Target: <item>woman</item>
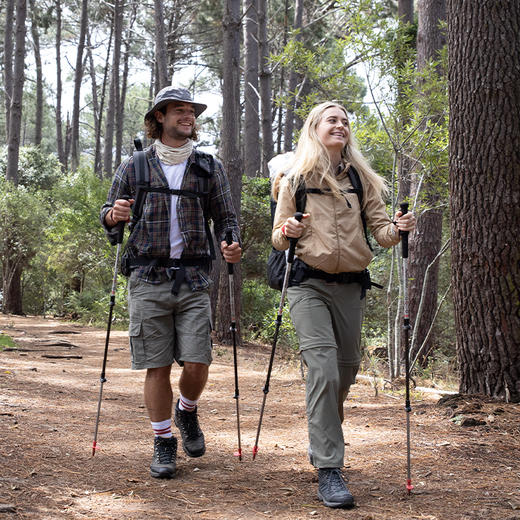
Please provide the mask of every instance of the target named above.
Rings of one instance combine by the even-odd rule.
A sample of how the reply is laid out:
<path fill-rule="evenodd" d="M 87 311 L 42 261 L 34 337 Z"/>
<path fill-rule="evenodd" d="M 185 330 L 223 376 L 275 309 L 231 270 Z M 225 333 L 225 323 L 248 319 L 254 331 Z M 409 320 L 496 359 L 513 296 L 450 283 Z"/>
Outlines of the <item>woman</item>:
<path fill-rule="evenodd" d="M 296 249 L 301 274 L 303 269 L 303 281 L 290 287 L 287 292 L 292 320 L 298 336 L 301 356 L 308 369 L 306 384 L 306 405 L 308 421 L 310 463 L 318 468 L 319 480 L 318 496 L 328 507 L 351 507 L 355 501 L 344 483 L 340 469 L 344 465 L 343 403 L 356 376 L 361 359 L 360 341 L 366 289 L 370 287 L 367 267 L 373 257 L 365 236 L 363 219 L 380 246 L 391 247 L 399 242 L 399 231 L 414 231 L 415 219 L 411 213 L 396 212 L 393 222 L 387 215 L 382 197 L 387 191 L 385 181 L 373 171 L 357 148 L 351 132 L 346 109 L 335 102 L 325 102 L 313 108 L 304 124 L 298 144 L 287 173 L 280 183 L 272 236 L 272 243 L 277 250 L 289 248 L 289 238 L 298 238 Z M 307 189 L 304 218 L 300 222 L 293 218 L 296 208 L 295 194 L 302 179 Z M 363 187 L 362 209 L 347 172 L 351 166 L 357 170 Z"/>

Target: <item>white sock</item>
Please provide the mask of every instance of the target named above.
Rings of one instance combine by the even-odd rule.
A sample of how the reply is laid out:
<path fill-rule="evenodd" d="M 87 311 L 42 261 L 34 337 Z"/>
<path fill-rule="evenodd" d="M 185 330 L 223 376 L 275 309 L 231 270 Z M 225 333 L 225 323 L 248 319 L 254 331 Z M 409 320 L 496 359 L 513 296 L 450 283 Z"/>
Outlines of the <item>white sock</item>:
<path fill-rule="evenodd" d="M 181 394 L 180 393 L 179 404 L 179 409 L 184 411 L 193 412 L 197 406 L 198 400 L 192 400 L 188 399 Z"/>
<path fill-rule="evenodd" d="M 172 423 L 171 418 L 166 420 L 158 422 L 151 422 L 152 427 L 156 437 L 170 438 L 172 437 L 171 424 Z"/>

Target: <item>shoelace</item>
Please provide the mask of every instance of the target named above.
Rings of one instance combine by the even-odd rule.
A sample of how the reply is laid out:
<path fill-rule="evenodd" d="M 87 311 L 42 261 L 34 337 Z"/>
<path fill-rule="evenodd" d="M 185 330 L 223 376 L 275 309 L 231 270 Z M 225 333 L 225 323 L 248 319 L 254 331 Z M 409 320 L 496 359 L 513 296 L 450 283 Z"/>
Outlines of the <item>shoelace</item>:
<path fill-rule="evenodd" d="M 201 431 L 199 426 L 196 412 L 186 412 L 180 411 L 180 415 L 181 419 L 180 426 L 188 438 L 194 438 L 199 436 Z"/>
<path fill-rule="evenodd" d="M 333 470 L 328 473 L 327 483 L 330 488 L 332 492 L 340 492 L 345 490 L 345 484 L 342 477 L 340 472 L 337 468 Z"/>
<path fill-rule="evenodd" d="M 173 457 L 174 451 L 174 445 L 158 443 L 157 448 L 157 455 L 159 464 L 168 464 L 173 462 L 174 456 Z"/>

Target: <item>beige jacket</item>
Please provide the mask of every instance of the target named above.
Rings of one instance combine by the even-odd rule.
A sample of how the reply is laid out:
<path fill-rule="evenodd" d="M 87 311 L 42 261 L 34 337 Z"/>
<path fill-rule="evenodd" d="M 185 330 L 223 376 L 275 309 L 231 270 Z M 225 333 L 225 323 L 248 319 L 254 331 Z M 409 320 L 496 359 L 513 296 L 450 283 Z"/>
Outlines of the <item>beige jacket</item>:
<path fill-rule="evenodd" d="M 361 218 L 357 193 L 344 193 L 344 199 L 340 200 L 331 194 L 308 194 L 305 209 L 311 215 L 305 219 L 306 228 L 296 247 L 296 255 L 311 267 L 330 273 L 351 272 L 362 272 L 369 264 L 373 256 L 365 240 Z M 363 186 L 363 204 L 367 226 L 381 247 L 390 247 L 399 243 L 399 236 L 386 212 L 385 206 L 380 196 L 372 186 L 365 182 Z M 274 247 L 279 250 L 289 249 L 289 241 L 282 235 L 281 228 L 288 218 L 293 216 L 296 211 L 295 199 L 290 195 L 287 180 L 283 178 L 280 187 L 272 234 L 272 242 Z M 337 178 L 341 190 L 347 190 L 353 188 L 345 169 Z M 308 188 L 315 187 L 309 184 Z"/>

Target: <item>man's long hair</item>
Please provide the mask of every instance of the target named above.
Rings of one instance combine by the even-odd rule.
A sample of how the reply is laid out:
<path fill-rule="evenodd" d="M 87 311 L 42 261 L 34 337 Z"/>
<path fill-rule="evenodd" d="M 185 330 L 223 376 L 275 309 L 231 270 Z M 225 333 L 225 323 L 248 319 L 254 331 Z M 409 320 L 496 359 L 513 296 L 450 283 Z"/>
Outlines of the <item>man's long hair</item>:
<path fill-rule="evenodd" d="M 319 186 L 330 188 L 334 195 L 341 198 L 341 193 L 330 160 L 327 150 L 319 138 L 316 131 L 325 111 L 329 108 L 337 107 L 343 111 L 348 120 L 347 110 L 341 105 L 335 102 L 327 101 L 314 107 L 309 114 L 302 128 L 295 153 L 287 169 L 287 176 L 292 194 L 296 193 L 301 177 L 308 185 L 309 181 Z M 343 163 L 353 165 L 359 173 L 362 181 L 371 185 L 383 196 L 387 194 L 388 190 L 385 179 L 378 175 L 371 167 L 368 160 L 361 154 L 348 122 L 348 140 L 341 153 Z"/>
<path fill-rule="evenodd" d="M 147 138 L 152 139 L 160 139 L 162 134 L 163 126 L 156 118 L 155 113 L 150 117 L 146 118 L 144 124 Z M 191 138 L 194 142 L 198 140 L 198 127 L 195 122 L 192 133 Z M 167 111 L 167 104 L 157 110 L 165 115 Z"/>

